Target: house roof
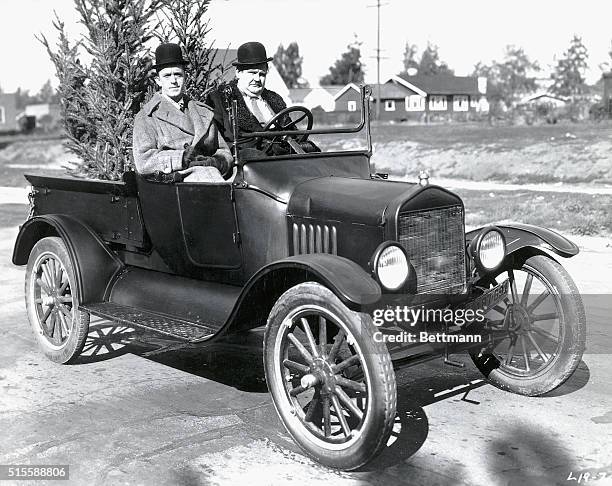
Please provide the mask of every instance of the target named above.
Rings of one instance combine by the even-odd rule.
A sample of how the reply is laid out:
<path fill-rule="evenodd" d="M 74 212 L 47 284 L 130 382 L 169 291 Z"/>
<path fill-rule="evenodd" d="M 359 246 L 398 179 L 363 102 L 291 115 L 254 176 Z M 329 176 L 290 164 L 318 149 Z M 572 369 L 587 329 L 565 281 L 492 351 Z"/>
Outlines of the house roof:
<path fill-rule="evenodd" d="M 417 91 L 409 89 L 405 86 L 394 83 L 386 83 L 384 84 L 380 84 L 380 95 L 381 99 L 403 99 L 407 96 L 414 94 Z M 377 84 L 371 85 L 372 89 L 372 96 L 376 99 L 378 95 Z"/>
<path fill-rule="evenodd" d="M 302 103 L 308 94 L 309 94 L 314 90 L 311 88 L 289 88 L 289 96 L 293 103 Z"/>
<path fill-rule="evenodd" d="M 426 76 L 419 75 L 411 76 L 400 74 L 394 78 L 403 80 L 410 84 L 419 88 L 428 94 L 433 95 L 452 95 L 456 94 L 471 95 L 479 95 L 478 84 L 478 77 L 444 75 Z"/>

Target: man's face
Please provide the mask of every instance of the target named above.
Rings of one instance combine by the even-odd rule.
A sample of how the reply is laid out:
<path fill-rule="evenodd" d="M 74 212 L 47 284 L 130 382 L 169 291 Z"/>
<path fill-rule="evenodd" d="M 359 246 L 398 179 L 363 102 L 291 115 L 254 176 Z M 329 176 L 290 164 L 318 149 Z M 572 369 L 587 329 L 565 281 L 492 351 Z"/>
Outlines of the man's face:
<path fill-rule="evenodd" d="M 245 94 L 255 96 L 260 96 L 264 88 L 268 70 L 267 63 L 258 65 L 237 69 L 236 74 L 238 89 Z"/>
<path fill-rule="evenodd" d="M 161 89 L 162 93 L 177 102 L 183 95 L 185 74 L 183 67 L 179 66 L 164 67 L 159 71 L 155 79 L 156 83 Z"/>

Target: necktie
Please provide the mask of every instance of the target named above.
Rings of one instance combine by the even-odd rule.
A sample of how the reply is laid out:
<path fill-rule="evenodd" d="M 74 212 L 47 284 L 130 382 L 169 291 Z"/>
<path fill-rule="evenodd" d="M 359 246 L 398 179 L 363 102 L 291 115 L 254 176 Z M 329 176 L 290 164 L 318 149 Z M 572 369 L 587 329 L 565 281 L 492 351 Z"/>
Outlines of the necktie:
<path fill-rule="evenodd" d="M 267 122 L 266 118 L 260 109 L 257 102 L 258 98 L 249 98 L 251 111 L 258 121 L 263 124 Z"/>

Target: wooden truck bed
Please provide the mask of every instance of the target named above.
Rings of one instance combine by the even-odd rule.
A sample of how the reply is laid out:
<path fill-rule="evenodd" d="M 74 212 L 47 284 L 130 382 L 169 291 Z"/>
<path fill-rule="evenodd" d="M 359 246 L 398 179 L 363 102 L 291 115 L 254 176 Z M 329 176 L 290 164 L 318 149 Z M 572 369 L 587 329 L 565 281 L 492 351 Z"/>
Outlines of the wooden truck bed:
<path fill-rule="evenodd" d="M 29 175 L 24 175 L 33 187 L 34 198 L 34 215 L 55 214 L 63 214 L 73 216 L 88 225 L 107 242 L 121 244 L 131 247 L 142 248 L 146 245 L 147 238 L 135 184 L 118 181 L 110 181 Z"/>

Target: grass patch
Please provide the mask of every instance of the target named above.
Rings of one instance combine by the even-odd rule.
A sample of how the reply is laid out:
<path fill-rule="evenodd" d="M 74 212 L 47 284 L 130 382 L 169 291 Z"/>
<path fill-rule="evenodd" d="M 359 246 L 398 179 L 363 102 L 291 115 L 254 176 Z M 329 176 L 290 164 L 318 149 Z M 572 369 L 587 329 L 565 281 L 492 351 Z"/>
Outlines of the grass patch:
<path fill-rule="evenodd" d="M 612 195 L 594 195 L 575 193 L 530 192 L 520 191 L 483 191 L 458 189 L 453 191 L 460 196 L 464 201 L 466 213 L 466 225 L 471 226 L 481 226 L 486 224 L 512 221 L 536 225 L 554 229 L 564 232 L 579 235 L 612 235 Z"/>

